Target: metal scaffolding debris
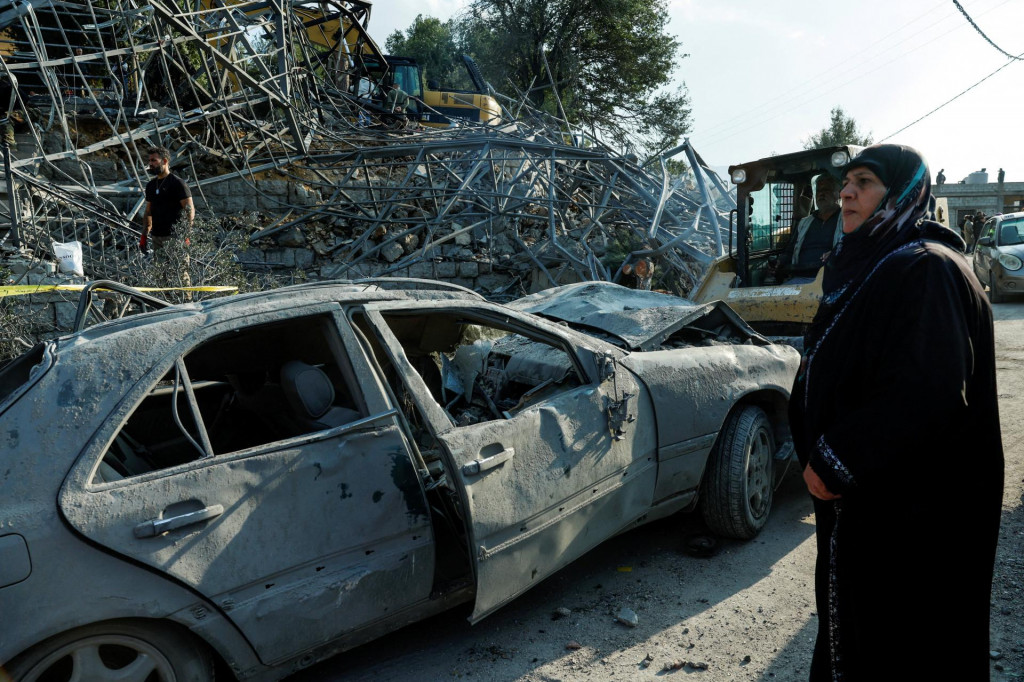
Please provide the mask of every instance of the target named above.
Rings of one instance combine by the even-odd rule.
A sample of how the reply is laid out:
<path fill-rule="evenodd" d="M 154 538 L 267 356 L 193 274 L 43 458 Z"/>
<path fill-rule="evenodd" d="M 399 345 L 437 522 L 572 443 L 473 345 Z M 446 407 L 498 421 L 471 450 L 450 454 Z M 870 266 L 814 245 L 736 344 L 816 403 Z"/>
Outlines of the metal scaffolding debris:
<path fill-rule="evenodd" d="M 81 241 L 88 276 L 115 280 L 140 263 L 138 233 L 144 202 L 146 148 L 161 144 L 172 150 L 172 166 L 190 180 L 200 212 L 222 216 L 239 209 L 238 194 L 251 195 L 268 225 L 249 239 L 257 245 L 297 228 L 316 254 L 308 274 L 322 279 L 401 274 L 413 264 L 444 259 L 488 260 L 535 279 L 535 286 L 579 280 L 621 280 L 641 258 L 656 267 L 659 284 L 684 294 L 706 264 L 724 251 L 731 198 L 713 173 L 705 183 L 701 162 L 688 143 L 644 164 L 575 133 L 567 123 L 506 99 L 501 119 L 485 124 L 456 119 L 448 128 L 421 128 L 384 111 L 364 96 L 365 62 L 384 58 L 365 30 L 371 4 L 354 0 L 235 2 L 231 0 L 64 2 L 49 0 L 0 1 L 0 72 L 16 95 L 6 139 L 17 144 L 9 173 L 16 190 L 0 200 L 0 240 L 22 242 L 39 257 L 49 257 L 52 242 Z M 664 159 L 686 150 L 694 177 L 672 179 L 665 170 Z"/>

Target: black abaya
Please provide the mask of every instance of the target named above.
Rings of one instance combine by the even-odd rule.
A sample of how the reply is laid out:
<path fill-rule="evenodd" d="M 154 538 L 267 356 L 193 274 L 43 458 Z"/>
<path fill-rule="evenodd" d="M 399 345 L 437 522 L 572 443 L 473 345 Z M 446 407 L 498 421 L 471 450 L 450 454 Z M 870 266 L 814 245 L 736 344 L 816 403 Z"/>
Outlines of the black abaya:
<path fill-rule="evenodd" d="M 961 252 L 963 243 L 948 230 L 927 221 L 852 282 L 809 339 L 808 354 L 791 399 L 791 421 L 798 455 L 841 500 L 815 502 L 818 543 L 816 590 L 820 623 L 811 680 L 928 679 L 955 672 L 959 679 L 988 679 L 988 626 L 989 598 L 1002 499 L 1003 459 L 998 419 L 992 315 L 987 299 Z"/>

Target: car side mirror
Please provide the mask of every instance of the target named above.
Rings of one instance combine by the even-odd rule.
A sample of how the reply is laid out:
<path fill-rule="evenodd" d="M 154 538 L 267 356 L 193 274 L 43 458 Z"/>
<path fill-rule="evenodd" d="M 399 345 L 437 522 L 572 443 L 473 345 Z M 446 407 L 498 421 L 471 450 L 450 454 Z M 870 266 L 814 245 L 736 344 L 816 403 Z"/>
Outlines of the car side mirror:
<path fill-rule="evenodd" d="M 991 246 L 993 243 L 993 238 L 989 236 L 985 236 L 978 239 L 977 245 L 982 246 Z"/>

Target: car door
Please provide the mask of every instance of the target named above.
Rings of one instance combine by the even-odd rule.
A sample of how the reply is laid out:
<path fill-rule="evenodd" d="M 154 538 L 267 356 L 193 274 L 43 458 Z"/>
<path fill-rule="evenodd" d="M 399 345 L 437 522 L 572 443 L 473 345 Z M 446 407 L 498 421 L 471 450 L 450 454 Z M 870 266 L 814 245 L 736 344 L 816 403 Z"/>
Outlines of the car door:
<path fill-rule="evenodd" d="M 471 621 L 476 622 L 646 513 L 652 503 L 656 472 L 656 449 L 652 410 L 646 394 L 631 373 L 610 357 L 588 351 L 559 333 L 557 326 L 499 307 L 481 302 L 467 304 L 375 304 L 366 308 L 368 322 L 409 389 L 447 456 L 453 482 L 458 484 L 469 523 L 470 551 L 476 567 L 477 597 Z M 482 410 L 492 413 L 478 419 L 453 407 L 465 401 L 466 386 L 503 384 L 502 397 L 480 398 Z M 432 393 L 422 374 L 424 363 L 411 356 L 435 353 L 443 372 Z M 452 386 L 454 372 L 462 371 L 462 399 L 449 392 L 437 395 L 437 385 Z M 485 348 L 476 354 L 477 380 L 466 380 L 466 348 L 471 356 L 481 344 Z M 473 335 L 452 330 L 460 324 Z"/>
<path fill-rule="evenodd" d="M 237 319 L 207 326 L 188 339 L 125 398 L 85 451 L 61 489 L 59 504 L 70 524 L 90 540 L 158 570 L 202 594 L 243 632 L 266 664 L 275 663 L 427 600 L 433 580 L 434 552 L 426 502 L 398 417 L 365 360 L 337 304 L 325 305 Z M 292 383 L 285 366 L 302 370 L 298 376 L 321 383 Z M 331 394 L 330 402 L 311 410 L 306 403 Z M 290 398 L 297 387 L 301 401 Z"/>
<path fill-rule="evenodd" d="M 998 258 L 998 250 L 996 247 L 996 230 L 997 220 L 994 218 L 985 222 L 979 234 L 979 243 L 975 247 L 975 267 L 976 273 L 979 278 L 984 284 L 988 284 L 991 273 L 992 261 Z M 987 237 L 987 243 L 983 244 L 980 242 Z"/>

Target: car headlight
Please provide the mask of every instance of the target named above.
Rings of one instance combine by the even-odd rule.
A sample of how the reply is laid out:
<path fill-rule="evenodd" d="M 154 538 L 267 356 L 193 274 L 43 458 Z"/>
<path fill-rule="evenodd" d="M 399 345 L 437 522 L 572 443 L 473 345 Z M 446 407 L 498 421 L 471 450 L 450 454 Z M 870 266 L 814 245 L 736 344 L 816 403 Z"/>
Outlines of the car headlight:
<path fill-rule="evenodd" d="M 845 165 L 849 160 L 849 156 L 846 151 L 835 151 L 831 156 L 831 162 L 833 167 L 841 167 Z"/>
<path fill-rule="evenodd" d="M 999 262 L 1005 270 L 1014 271 L 1019 270 L 1024 264 L 1020 258 L 1016 256 L 1007 253 L 1003 253 L 998 258 Z"/>
<path fill-rule="evenodd" d="M 735 169 L 731 175 L 731 179 L 733 183 L 738 185 L 743 183 L 746 179 L 746 171 L 743 169 Z"/>

